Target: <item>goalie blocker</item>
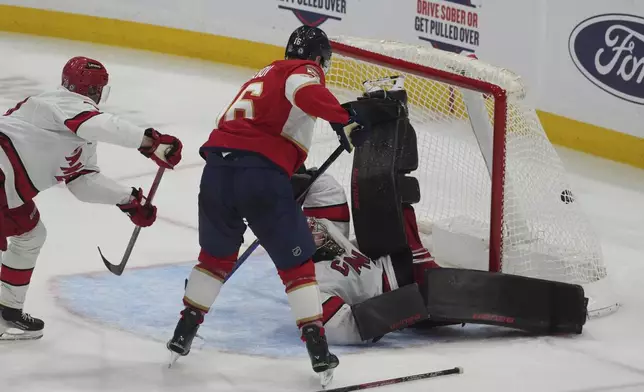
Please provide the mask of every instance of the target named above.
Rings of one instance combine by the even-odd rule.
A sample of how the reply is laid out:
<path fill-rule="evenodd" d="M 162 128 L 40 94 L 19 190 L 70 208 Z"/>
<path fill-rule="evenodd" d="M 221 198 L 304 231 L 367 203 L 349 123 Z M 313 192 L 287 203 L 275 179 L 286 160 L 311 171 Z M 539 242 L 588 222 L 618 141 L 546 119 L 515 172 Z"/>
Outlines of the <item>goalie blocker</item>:
<path fill-rule="evenodd" d="M 426 271 L 423 286 L 419 290 L 413 279 L 413 260 L 406 240 L 401 205 L 417 203 L 421 197 L 417 180 L 407 175 L 418 168 L 418 155 L 415 131 L 408 118 L 406 93 L 402 88 L 394 91 L 378 91 L 366 94 L 364 98 L 347 104 L 363 113 L 368 113 L 372 126 L 370 138 L 355 151 L 351 182 L 352 213 L 356 239 L 361 251 L 371 258 L 390 255 L 400 289 L 379 296 L 352 307 L 357 322 L 364 339 L 369 340 L 405 326 L 411 321 L 421 321 L 426 313 L 419 309 L 419 297 L 424 301 L 430 324 L 468 323 L 504 326 L 541 334 L 562 333 L 581 333 L 587 317 L 587 301 L 582 286 L 498 273 L 458 269 L 431 269 Z"/>

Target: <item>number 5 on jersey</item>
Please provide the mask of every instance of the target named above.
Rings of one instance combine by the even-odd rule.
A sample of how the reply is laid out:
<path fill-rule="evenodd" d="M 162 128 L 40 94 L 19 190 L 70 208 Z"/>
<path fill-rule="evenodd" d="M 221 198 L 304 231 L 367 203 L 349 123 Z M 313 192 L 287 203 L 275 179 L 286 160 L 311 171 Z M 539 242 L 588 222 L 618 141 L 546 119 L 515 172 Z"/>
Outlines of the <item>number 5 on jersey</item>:
<path fill-rule="evenodd" d="M 228 106 L 217 118 L 218 127 L 221 121 L 231 121 L 239 118 L 243 118 L 251 120 L 254 119 L 255 112 L 253 99 L 260 97 L 263 91 L 263 82 L 256 82 L 248 85 L 238 96 L 235 101 Z"/>

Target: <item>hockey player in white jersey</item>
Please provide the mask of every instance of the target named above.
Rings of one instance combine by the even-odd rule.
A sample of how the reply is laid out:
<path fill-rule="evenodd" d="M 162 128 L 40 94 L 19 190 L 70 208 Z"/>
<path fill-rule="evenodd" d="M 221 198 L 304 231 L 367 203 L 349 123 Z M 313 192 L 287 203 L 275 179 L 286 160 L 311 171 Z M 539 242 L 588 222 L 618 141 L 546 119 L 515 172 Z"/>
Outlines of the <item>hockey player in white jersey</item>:
<path fill-rule="evenodd" d="M 354 314 L 356 307 L 368 300 L 375 298 L 399 288 L 395 266 L 390 255 L 371 259 L 364 255 L 349 238 L 350 222 L 350 213 L 344 189 L 330 174 L 324 174 L 311 186 L 303 205 L 317 249 L 314 259 L 323 305 L 323 323 L 330 344 L 356 344 L 365 341 L 371 341 L 374 337 L 365 338 L 365 333 L 361 329 Z M 403 256 L 407 258 L 406 262 L 413 267 L 413 281 L 421 285 L 425 269 L 438 267 L 428 250 L 422 245 L 418 232 L 415 213 L 411 205 L 403 205 L 404 228 L 410 252 Z M 409 307 L 410 316 L 401 318 L 397 314 L 381 314 L 377 317 L 400 322 L 400 329 L 420 320 L 414 307 Z M 368 313 L 379 312 L 378 307 L 369 309 Z M 393 298 L 385 301 L 395 301 Z M 365 319 L 368 325 L 368 315 Z M 402 307 L 407 305 L 401 302 Z"/>
<path fill-rule="evenodd" d="M 172 168 L 181 160 L 182 144 L 176 137 L 162 134 L 152 128 L 144 129 L 109 113 L 102 112 L 98 105 L 108 94 L 108 72 L 99 61 L 83 57 L 76 57 L 69 60 L 62 70 L 62 86 L 55 90 L 26 98 L 0 118 L 0 248 L 3 252 L 0 273 L 0 339 L 30 339 L 42 337 L 44 322 L 23 312 L 23 306 L 37 258 L 46 238 L 46 230 L 33 199 L 38 193 L 63 182 L 77 199 L 84 202 L 117 205 L 136 225 L 144 227 L 153 224 L 156 218 L 156 207 L 145 203 L 142 189 L 125 187 L 101 174 L 97 165 L 97 141 L 135 149 L 161 167 Z M 6 331 L 17 330 L 15 334 Z"/>

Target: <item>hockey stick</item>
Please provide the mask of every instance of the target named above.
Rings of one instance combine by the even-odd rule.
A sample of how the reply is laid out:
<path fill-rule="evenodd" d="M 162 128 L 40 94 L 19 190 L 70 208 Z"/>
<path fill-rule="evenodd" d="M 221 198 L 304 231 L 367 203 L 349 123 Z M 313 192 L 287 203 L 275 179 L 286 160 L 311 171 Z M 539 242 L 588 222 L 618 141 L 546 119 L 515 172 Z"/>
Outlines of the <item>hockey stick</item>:
<path fill-rule="evenodd" d="M 425 373 L 402 377 L 359 384 L 343 387 L 323 390 L 317 392 L 348 392 L 373 388 L 389 385 L 402 383 L 405 382 L 439 377 L 443 376 L 463 373 L 463 368 L 459 367 L 454 367 L 456 368 L 442 370 L 433 372 Z"/>
<path fill-rule="evenodd" d="M 99 246 L 98 250 L 105 265 L 109 271 L 118 276 L 122 275 L 139 235 L 142 227 L 136 226 L 125 251 L 120 263 L 117 265 L 111 264 L 104 256 Z M 146 199 L 146 204 L 151 203 L 155 195 L 160 183 L 165 170 L 165 168 L 160 167 L 157 172 L 152 184 L 148 195 Z"/>
<path fill-rule="evenodd" d="M 298 203 L 303 201 L 307 193 L 313 184 L 334 162 L 342 153 L 345 149 L 341 146 L 338 146 L 329 157 L 313 175 L 309 184 L 303 192 L 298 196 L 296 200 Z M 258 239 L 255 239 L 239 258 L 231 271 L 226 277 L 224 281 L 225 283 L 233 274 L 246 260 L 257 248 L 260 244 Z"/>

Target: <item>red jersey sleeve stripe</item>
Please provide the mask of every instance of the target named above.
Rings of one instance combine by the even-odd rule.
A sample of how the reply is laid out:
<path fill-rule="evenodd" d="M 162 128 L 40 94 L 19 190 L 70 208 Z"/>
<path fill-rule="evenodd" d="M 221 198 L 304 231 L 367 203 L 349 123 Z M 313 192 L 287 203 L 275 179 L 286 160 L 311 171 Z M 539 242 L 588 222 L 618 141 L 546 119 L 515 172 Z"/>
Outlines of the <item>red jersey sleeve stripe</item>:
<path fill-rule="evenodd" d="M 22 101 L 17 104 L 14 108 L 8 110 L 4 115 L 5 116 L 9 116 L 15 112 L 16 111 L 20 109 L 23 104 L 25 104 L 30 97 L 27 97 Z"/>
<path fill-rule="evenodd" d="M 16 269 L 3 265 L 0 274 L 0 281 L 9 285 L 17 287 L 22 286 L 29 285 L 33 271 L 33 268 L 24 270 Z"/>
<path fill-rule="evenodd" d="M 98 171 L 92 170 L 81 170 L 81 171 L 68 178 L 65 179 L 65 183 L 67 184 L 84 175 L 91 173 L 95 173 Z"/>
<path fill-rule="evenodd" d="M 86 111 L 80 113 L 71 119 L 67 119 L 64 123 L 73 133 L 77 133 L 78 130 L 81 125 L 90 119 L 102 113 L 101 112 L 95 111 Z"/>
<path fill-rule="evenodd" d="M 14 173 L 14 184 L 17 192 L 22 201 L 25 202 L 32 200 L 39 192 L 31 180 L 21 159 L 10 138 L 5 134 L 0 132 L 0 147 L 3 150 L 12 166 Z"/>
<path fill-rule="evenodd" d="M 327 219 L 331 221 L 342 222 L 350 222 L 350 212 L 347 202 L 339 205 L 326 206 L 322 207 L 308 207 L 303 209 L 304 215 L 308 217 L 321 218 Z"/>
<path fill-rule="evenodd" d="M 322 305 L 323 309 L 323 324 L 326 324 L 340 309 L 345 303 L 341 298 L 337 296 L 333 296 L 326 300 Z"/>

